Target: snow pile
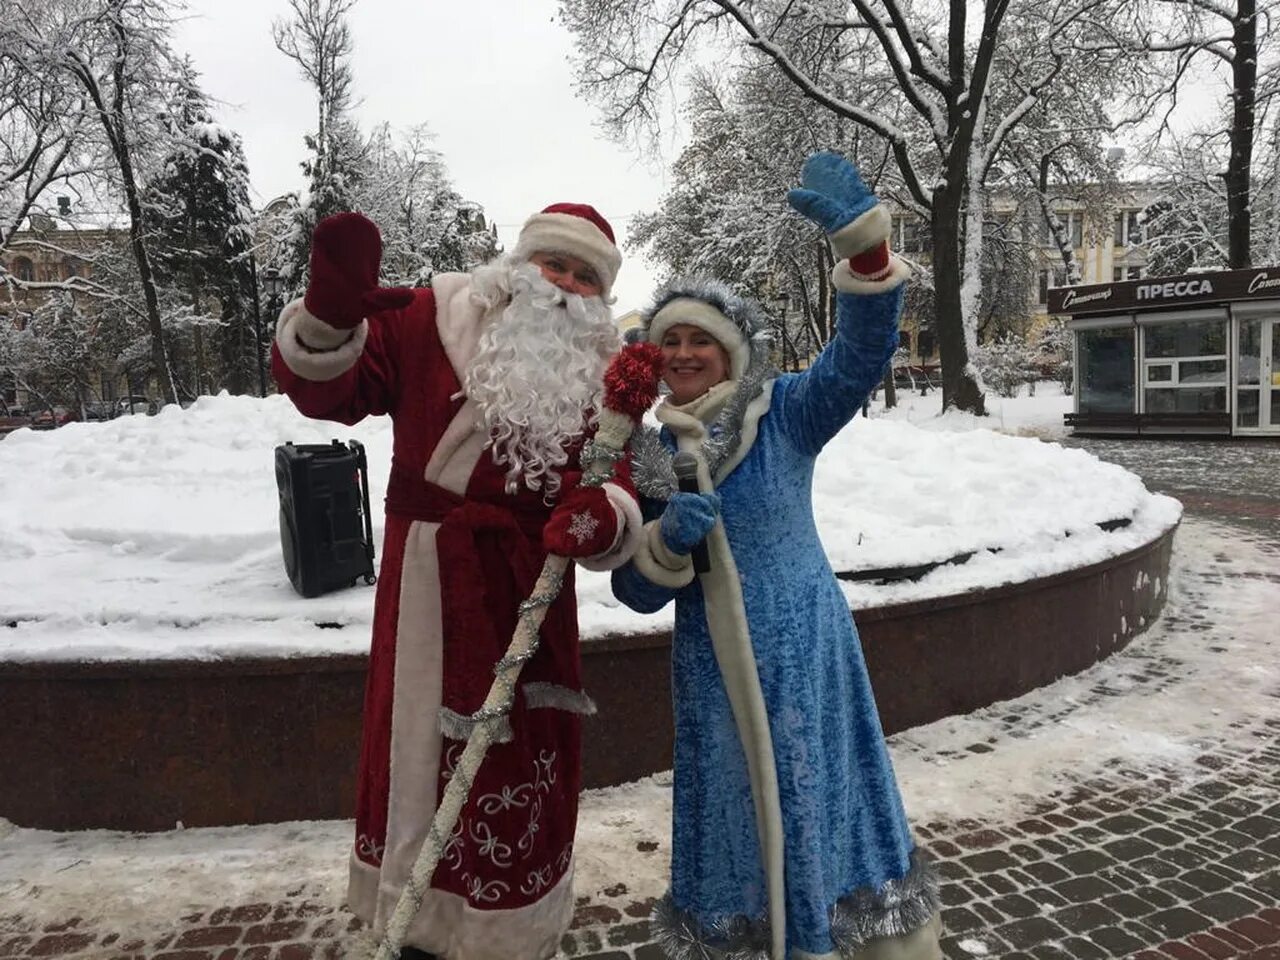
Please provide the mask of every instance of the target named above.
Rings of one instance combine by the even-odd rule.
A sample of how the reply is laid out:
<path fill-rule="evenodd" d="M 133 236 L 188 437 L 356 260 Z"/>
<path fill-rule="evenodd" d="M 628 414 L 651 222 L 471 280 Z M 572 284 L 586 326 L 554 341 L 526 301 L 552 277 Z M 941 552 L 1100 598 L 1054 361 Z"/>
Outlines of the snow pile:
<path fill-rule="evenodd" d="M 264 399 L 224 396 L 203 398 L 186 410 L 170 406 L 154 417 L 134 416 L 39 433 L 21 429 L 0 442 L 0 625 L 0 659 L 209 658 L 231 656 L 361 652 L 367 648 L 373 590 L 362 586 L 307 601 L 294 594 L 281 560 L 273 450 L 277 444 L 357 439 L 367 447 L 376 540 L 381 541 L 382 510 L 392 439 L 389 419 L 373 418 L 353 428 L 304 419 L 283 396 Z M 1177 503 L 1148 493 L 1137 477 L 1079 450 L 973 429 L 958 421 L 932 431 L 889 417 L 856 420 L 831 443 L 818 462 L 813 498 L 820 532 L 836 570 L 865 570 L 941 561 L 977 551 L 969 563 L 941 568 L 919 582 L 887 586 L 848 584 L 855 607 L 1016 581 L 1111 556 L 1153 538 L 1178 520 Z M 583 637 L 660 629 L 670 622 L 671 611 L 650 617 L 633 614 L 613 600 L 607 575 L 578 572 Z M 1096 524 L 1120 518 L 1132 521 L 1125 531 L 1104 534 Z M 317 629 L 318 622 L 351 629 Z"/>

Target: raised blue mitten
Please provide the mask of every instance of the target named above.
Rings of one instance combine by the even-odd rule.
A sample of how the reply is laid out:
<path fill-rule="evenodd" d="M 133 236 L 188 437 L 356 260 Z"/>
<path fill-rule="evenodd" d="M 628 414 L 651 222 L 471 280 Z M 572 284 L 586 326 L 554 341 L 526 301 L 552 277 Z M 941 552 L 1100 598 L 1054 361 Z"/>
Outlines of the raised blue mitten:
<path fill-rule="evenodd" d="M 837 153 L 821 152 L 809 156 L 803 167 L 801 177 L 802 187 L 788 191 L 788 201 L 796 210 L 819 225 L 828 233 L 834 233 L 852 222 L 880 202 L 865 184 L 854 165 Z"/>
<path fill-rule="evenodd" d="M 660 531 L 664 545 L 674 554 L 686 555 L 709 534 L 718 519 L 720 508 L 720 496 L 715 493 L 696 493 L 674 492 L 668 502 L 660 520 Z"/>

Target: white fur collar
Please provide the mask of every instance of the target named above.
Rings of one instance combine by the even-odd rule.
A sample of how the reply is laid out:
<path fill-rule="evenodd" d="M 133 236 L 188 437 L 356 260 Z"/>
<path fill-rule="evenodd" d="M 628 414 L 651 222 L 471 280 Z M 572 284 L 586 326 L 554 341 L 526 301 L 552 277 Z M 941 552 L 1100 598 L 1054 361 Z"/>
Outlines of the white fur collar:
<path fill-rule="evenodd" d="M 447 358 L 460 383 L 464 380 L 467 367 L 477 351 L 479 340 L 488 324 L 493 320 L 495 310 L 487 311 L 471 299 L 471 277 L 467 274 L 448 273 L 438 275 L 432 279 L 431 286 L 435 295 L 437 330 Z"/>

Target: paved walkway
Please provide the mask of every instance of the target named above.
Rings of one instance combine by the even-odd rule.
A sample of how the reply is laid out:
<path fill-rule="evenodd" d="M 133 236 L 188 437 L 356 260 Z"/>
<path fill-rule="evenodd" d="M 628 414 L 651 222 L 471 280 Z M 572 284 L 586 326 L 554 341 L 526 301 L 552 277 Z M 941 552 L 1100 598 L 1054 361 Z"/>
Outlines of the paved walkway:
<path fill-rule="evenodd" d="M 1181 491 L 1189 511 L 1176 550 L 1177 577 L 1164 618 L 1128 648 L 1076 680 L 1069 696 L 1028 696 L 960 719 L 946 745 L 909 731 L 892 739 L 895 760 L 913 770 L 932 769 L 940 786 L 967 755 L 1034 759 L 1034 744 L 1058 741 L 1076 729 L 1076 741 L 1093 745 L 1077 776 L 1071 768 L 1054 770 L 1056 786 L 1038 804 L 1006 817 L 940 819 L 916 824 L 943 877 L 947 958 L 1198 960 L 1280 960 L 1280 688 L 1274 666 L 1280 658 L 1280 629 L 1269 629 L 1268 612 L 1280 618 L 1280 445 L 1110 443 L 1094 448 L 1144 474 L 1153 487 Z M 315 885 L 303 883 L 274 903 L 223 903 L 176 918 L 164 935 L 131 939 L 128 917 L 90 923 L 76 916 L 38 926 L 0 905 L 0 958 L 82 957 L 160 960 L 303 960 L 352 956 L 359 926 Z M 562 954 L 585 960 L 660 960 L 647 920 L 651 901 L 631 897 L 623 877 L 600 898 L 582 900 Z M 1136 763 L 1125 723 L 1104 723 L 1138 708 L 1162 719 L 1184 752 L 1175 763 Z M 1061 763 L 1064 753 L 1045 747 L 1047 762 Z M 1149 748 L 1154 755 L 1166 746 L 1154 737 Z"/>

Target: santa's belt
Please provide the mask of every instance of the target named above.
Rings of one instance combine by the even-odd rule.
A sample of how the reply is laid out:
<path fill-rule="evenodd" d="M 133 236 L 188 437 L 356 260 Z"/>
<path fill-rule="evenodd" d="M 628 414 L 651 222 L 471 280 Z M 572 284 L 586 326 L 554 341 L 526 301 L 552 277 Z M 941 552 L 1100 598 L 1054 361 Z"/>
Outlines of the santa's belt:
<path fill-rule="evenodd" d="M 539 540 L 547 517 L 546 509 L 512 509 L 511 505 L 501 505 L 482 500 L 470 499 L 431 482 L 423 480 L 421 475 L 392 465 L 385 502 L 387 512 L 407 519 L 433 523 L 464 522 L 471 529 L 503 530 L 509 528 L 517 529 L 527 537 Z M 460 509 L 464 514 L 450 520 L 451 516 Z"/>
<path fill-rule="evenodd" d="M 386 498 L 387 513 L 407 519 L 440 524 L 436 534 L 444 653 L 446 682 L 443 705 L 467 716 L 483 704 L 494 665 L 504 652 L 511 635 L 498 636 L 494 621 L 510 620 L 536 579 L 543 560 L 539 537 L 546 518 L 545 511 L 519 510 L 463 496 L 393 467 Z M 493 576 L 495 566 L 510 570 L 511 576 Z"/>

